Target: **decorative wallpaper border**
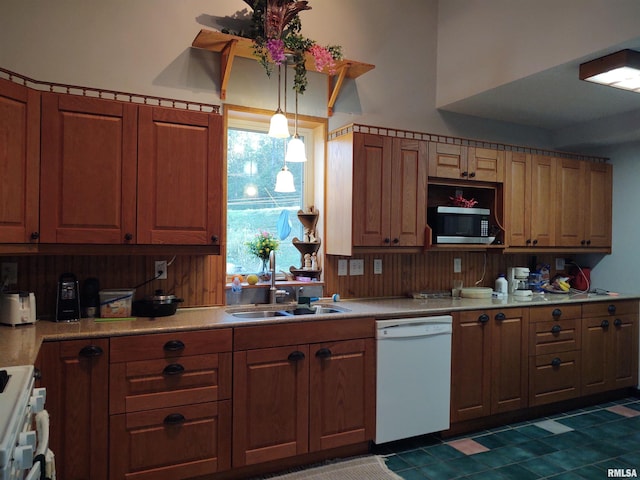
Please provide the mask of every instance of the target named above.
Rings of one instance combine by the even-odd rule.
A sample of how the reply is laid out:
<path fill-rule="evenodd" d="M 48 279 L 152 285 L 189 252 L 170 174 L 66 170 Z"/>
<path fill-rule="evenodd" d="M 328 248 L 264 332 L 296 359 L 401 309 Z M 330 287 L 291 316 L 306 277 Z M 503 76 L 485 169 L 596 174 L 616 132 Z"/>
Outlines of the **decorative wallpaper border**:
<path fill-rule="evenodd" d="M 497 150 L 508 151 L 580 160 L 602 163 L 609 162 L 608 158 L 565 152 L 506 144 L 495 142 L 489 142 L 442 135 L 395 129 L 391 128 L 357 124 L 350 124 L 334 130 L 329 133 L 328 139 L 331 140 L 350 133 L 362 133 L 401 138 L 429 141 L 455 145 L 477 147 Z"/>

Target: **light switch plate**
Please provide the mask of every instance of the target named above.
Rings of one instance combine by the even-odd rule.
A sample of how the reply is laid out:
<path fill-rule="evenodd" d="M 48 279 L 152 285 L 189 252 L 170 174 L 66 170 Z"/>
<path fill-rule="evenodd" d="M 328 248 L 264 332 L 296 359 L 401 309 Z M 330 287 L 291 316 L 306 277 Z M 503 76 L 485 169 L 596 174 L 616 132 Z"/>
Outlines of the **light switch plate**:
<path fill-rule="evenodd" d="M 348 263 L 346 259 L 341 259 L 339 260 L 338 261 L 338 276 L 347 276 L 348 272 Z"/>
<path fill-rule="evenodd" d="M 555 269 L 558 271 L 563 271 L 565 268 L 565 259 L 563 258 L 556 258 L 555 261 Z"/>
<path fill-rule="evenodd" d="M 364 260 L 362 259 L 352 259 L 349 263 L 349 271 L 351 276 L 355 276 L 364 275 Z"/>
<path fill-rule="evenodd" d="M 453 272 L 456 273 L 460 273 L 462 269 L 461 264 L 461 258 L 454 258 L 453 267 Z"/>
<path fill-rule="evenodd" d="M 373 264 L 373 273 L 377 275 L 382 274 L 382 259 L 374 259 Z"/>

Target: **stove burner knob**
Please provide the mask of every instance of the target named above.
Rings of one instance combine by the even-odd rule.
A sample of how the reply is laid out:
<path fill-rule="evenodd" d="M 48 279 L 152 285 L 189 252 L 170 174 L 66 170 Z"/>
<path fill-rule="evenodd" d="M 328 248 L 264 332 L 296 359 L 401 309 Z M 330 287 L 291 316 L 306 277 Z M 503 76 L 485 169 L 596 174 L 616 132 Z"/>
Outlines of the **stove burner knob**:
<path fill-rule="evenodd" d="M 33 465 L 34 449 L 29 445 L 25 445 L 21 446 L 17 446 L 14 450 L 13 456 L 14 458 L 14 464 L 18 470 L 25 470 L 30 469 Z"/>
<path fill-rule="evenodd" d="M 23 446 L 31 446 L 34 452 L 36 450 L 37 436 L 35 431 L 31 430 L 32 431 L 20 432 L 18 439 L 18 445 Z"/>
<path fill-rule="evenodd" d="M 35 388 L 33 394 L 30 398 L 29 404 L 31 408 L 32 413 L 38 413 L 44 409 L 45 401 L 45 395 L 40 392 L 36 392 Z M 36 390 L 41 390 L 40 388 Z"/>

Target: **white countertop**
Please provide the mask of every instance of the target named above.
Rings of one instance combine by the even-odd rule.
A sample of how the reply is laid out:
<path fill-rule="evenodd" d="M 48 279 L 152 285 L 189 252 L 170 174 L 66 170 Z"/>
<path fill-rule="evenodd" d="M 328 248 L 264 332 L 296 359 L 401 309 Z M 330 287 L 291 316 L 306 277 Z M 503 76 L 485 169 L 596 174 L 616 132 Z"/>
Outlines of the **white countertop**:
<path fill-rule="evenodd" d="M 179 309 L 174 316 L 155 318 L 138 318 L 134 320 L 102 321 L 83 319 L 77 322 L 61 322 L 39 321 L 33 325 L 10 326 L 0 325 L 0 367 L 28 364 L 34 364 L 42 341 L 80 339 L 166 332 L 243 326 L 261 324 L 357 318 L 365 316 L 381 318 L 405 317 L 419 315 L 431 315 L 466 310 L 497 308 L 507 308 L 575 303 L 640 299 L 638 295 L 620 295 L 616 296 L 585 294 L 564 295 L 544 294 L 523 300 L 513 296 L 503 299 L 456 299 L 449 297 L 423 299 L 395 298 L 345 300 L 335 304 L 348 312 L 322 315 L 306 315 L 287 317 L 272 317 L 256 319 L 242 319 L 230 315 L 227 310 L 239 311 L 253 309 L 254 305 L 193 308 Z M 276 305 L 274 309 L 285 309 L 288 305 Z M 333 302 L 321 301 L 322 305 Z"/>

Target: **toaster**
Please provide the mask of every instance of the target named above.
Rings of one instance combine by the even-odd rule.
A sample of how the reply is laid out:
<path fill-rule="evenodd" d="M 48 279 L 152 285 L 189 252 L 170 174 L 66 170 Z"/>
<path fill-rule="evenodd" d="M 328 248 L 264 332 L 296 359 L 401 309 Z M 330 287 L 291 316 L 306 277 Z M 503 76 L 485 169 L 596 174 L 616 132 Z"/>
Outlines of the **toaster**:
<path fill-rule="evenodd" d="M 0 293 L 0 323 L 15 326 L 15 325 L 32 324 L 36 322 L 36 302 L 34 293 L 26 292 L 11 292 L 7 293 Z"/>

